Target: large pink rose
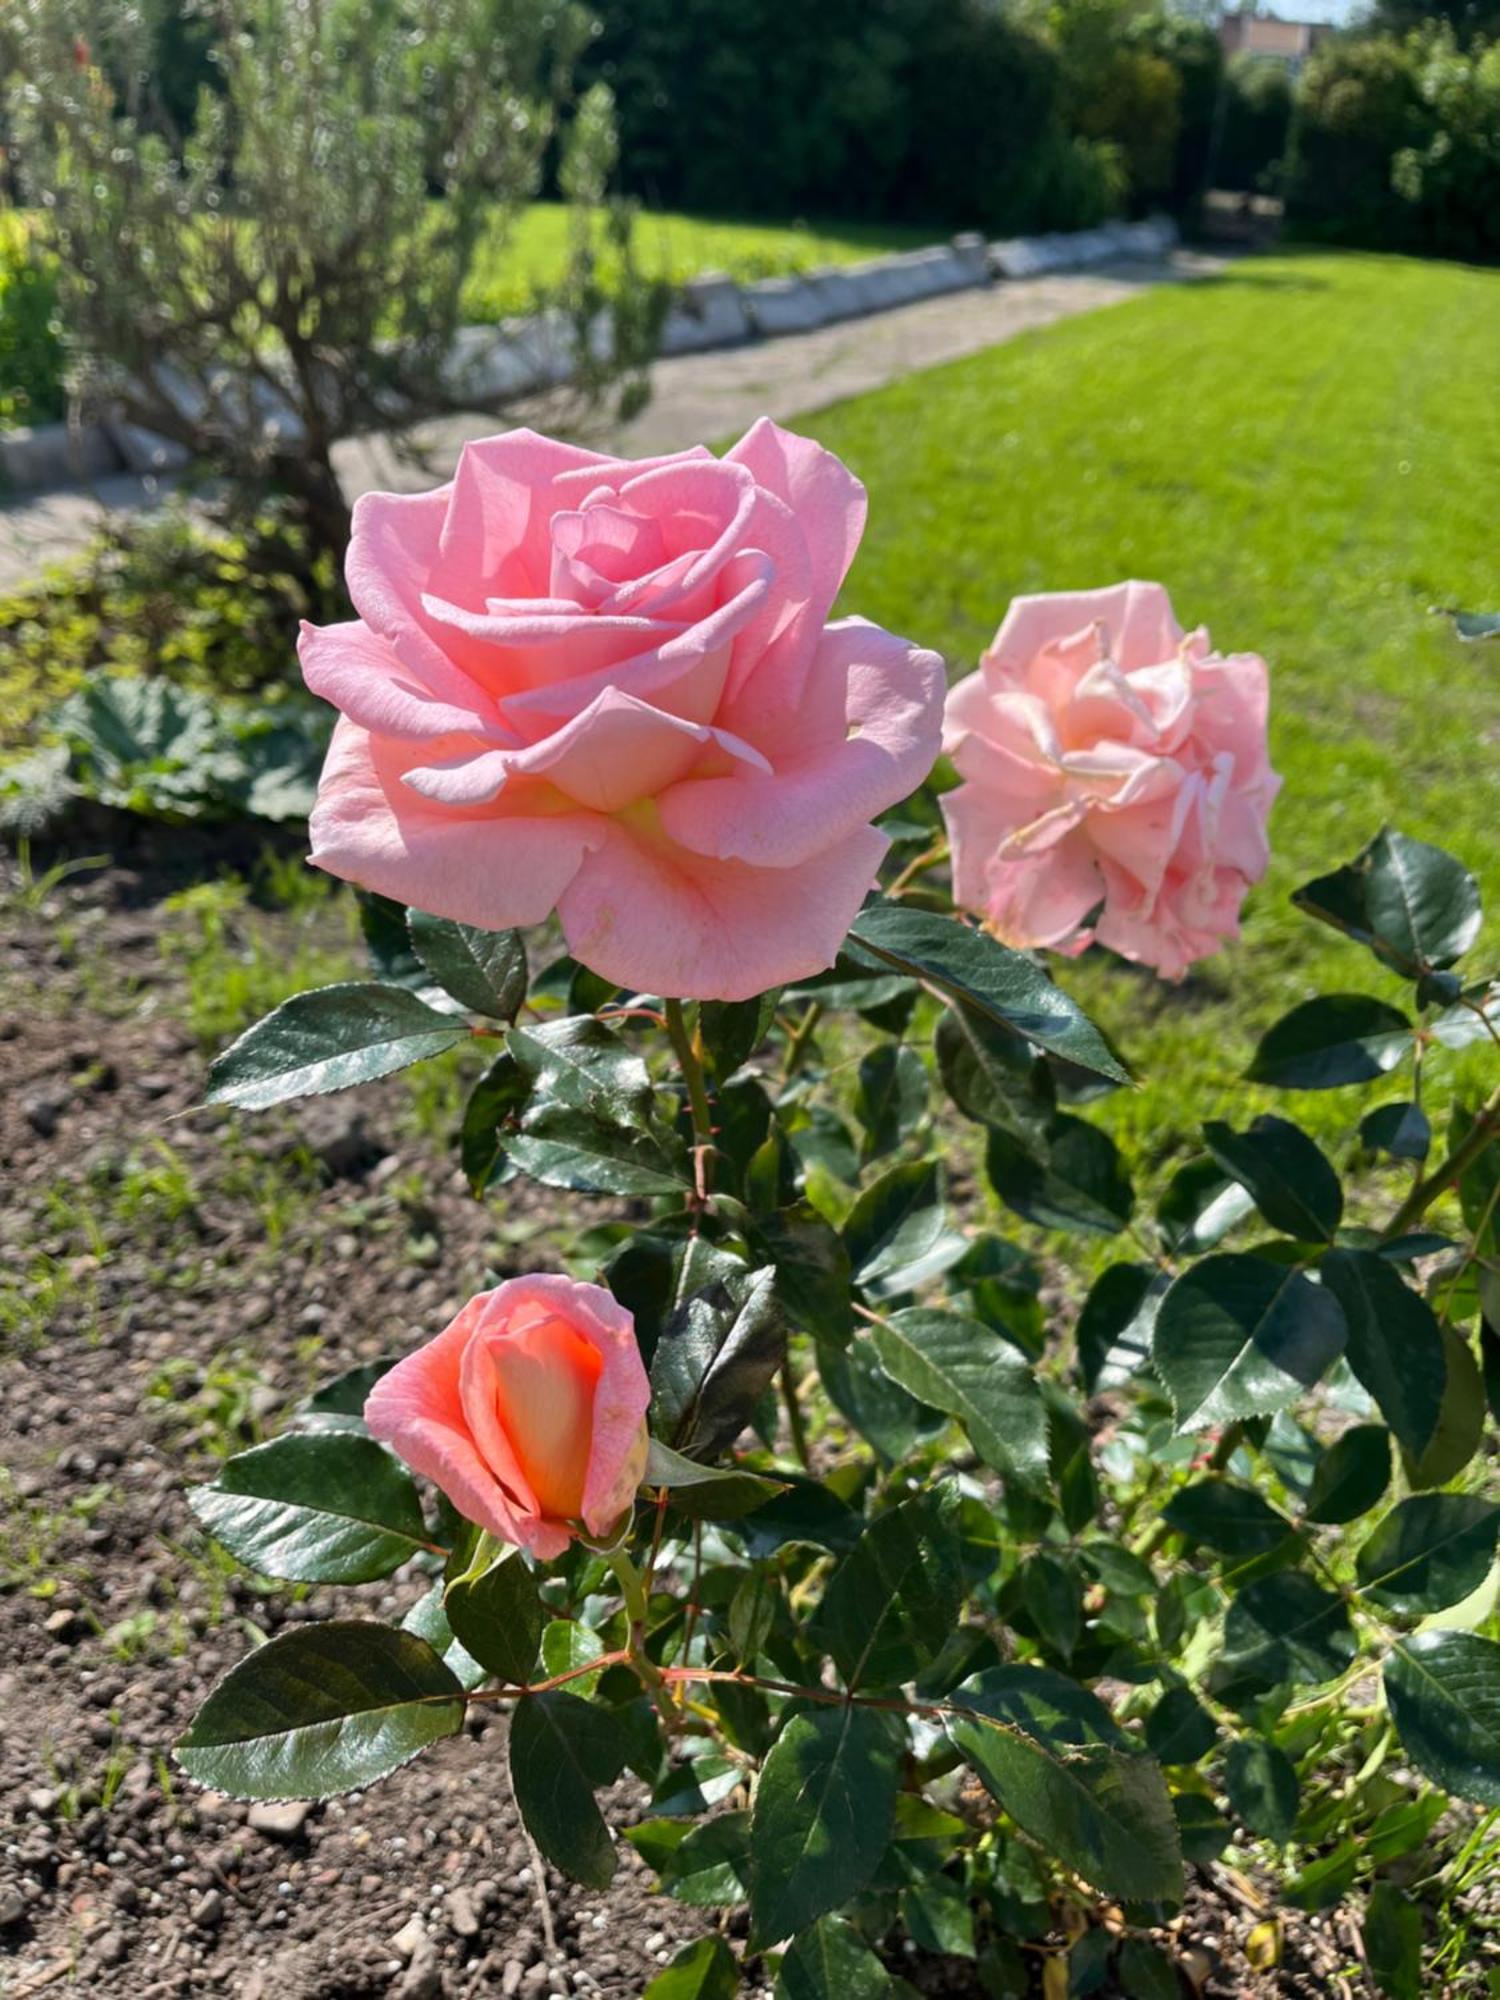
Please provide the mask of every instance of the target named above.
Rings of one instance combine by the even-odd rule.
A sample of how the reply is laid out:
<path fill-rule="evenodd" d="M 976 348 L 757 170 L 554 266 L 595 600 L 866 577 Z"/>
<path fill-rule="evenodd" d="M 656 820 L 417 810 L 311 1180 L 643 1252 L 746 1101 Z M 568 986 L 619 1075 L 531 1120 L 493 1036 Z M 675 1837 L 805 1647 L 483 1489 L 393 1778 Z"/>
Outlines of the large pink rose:
<path fill-rule="evenodd" d="M 1241 902 L 1268 866 L 1267 816 L 1280 784 L 1267 759 L 1267 670 L 1258 656 L 1214 654 L 1204 629 L 1183 635 L 1162 585 L 1133 581 L 1099 590 L 1015 599 L 978 671 L 951 690 L 944 741 L 964 782 L 942 799 L 952 844 L 955 901 L 983 915 L 1003 942 L 1077 953 L 1093 939 L 1174 979 L 1237 932 Z"/>
<path fill-rule="evenodd" d="M 605 1289 L 559 1276 L 531 1276 L 511 1280 L 470 1300 L 442 1333 L 396 1365 L 378 1380 L 365 1405 L 366 1428 L 441 1489 L 465 1518 L 545 1561 L 560 1555 L 581 1526 L 599 1538 L 608 1535 L 630 1505 L 646 1468 L 649 1389 L 629 1314 Z"/>
<path fill-rule="evenodd" d="M 939 659 L 860 619 L 825 622 L 863 531 L 866 495 L 838 458 L 763 419 L 720 461 L 702 448 L 656 460 L 622 461 L 520 430 L 466 446 L 452 484 L 421 496 L 366 495 L 357 503 L 346 574 L 357 619 L 303 632 L 299 654 L 308 686 L 341 710 L 312 816 L 313 861 L 331 872 L 429 912 L 489 928 L 534 925 L 556 908 L 574 956 L 621 987 L 686 998 L 739 999 L 830 965 L 888 845 L 869 822 L 921 783 L 939 751 L 942 678 Z"/>

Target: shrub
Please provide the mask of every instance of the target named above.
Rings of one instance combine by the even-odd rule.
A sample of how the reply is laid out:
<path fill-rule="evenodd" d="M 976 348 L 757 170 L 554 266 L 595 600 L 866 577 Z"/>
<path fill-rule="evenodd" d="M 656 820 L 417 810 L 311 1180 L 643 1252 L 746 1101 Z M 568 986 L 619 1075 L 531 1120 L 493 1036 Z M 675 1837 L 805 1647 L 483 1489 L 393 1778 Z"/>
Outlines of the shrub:
<path fill-rule="evenodd" d="M 133 420 L 189 449 L 246 496 L 274 486 L 289 496 L 316 550 L 342 552 L 350 520 L 330 456 L 337 440 L 364 429 L 391 429 L 477 399 L 472 383 L 454 385 L 449 363 L 464 280 L 486 215 L 527 201 L 570 94 L 571 63 L 587 24 L 576 8 L 546 0 L 418 0 L 398 10 L 339 0 L 315 8 L 289 0 L 228 0 L 216 12 L 219 91 L 200 93 L 192 135 L 182 137 L 160 99 L 151 65 L 156 10 L 115 1 L 35 0 L 0 23 L 15 80 L 10 106 L 24 182 L 46 210 L 83 387 L 117 401 Z M 595 221 L 611 147 L 607 99 L 588 98 L 570 125 L 562 175 L 579 209 L 568 276 L 557 295 L 580 408 L 589 407 L 620 374 L 633 390 L 650 314 L 632 304 L 601 320 L 593 272 Z"/>
<path fill-rule="evenodd" d="M 202 1529 L 243 1564 L 299 1585 L 380 1585 L 386 1618 L 297 1621 L 243 1655 L 205 1699 L 176 1752 L 195 1781 L 248 1798 L 320 1797 L 361 1789 L 503 1703 L 511 1791 L 544 1859 L 599 1890 L 617 1869 L 604 1803 L 669 1895 L 749 1916 L 700 1941 L 652 1993 L 737 1993 L 742 1968 L 785 2000 L 895 2000 L 916 1953 L 970 1957 L 985 1991 L 1174 1993 L 1178 1972 L 1148 1934 L 1174 1931 L 1195 1869 L 1242 1840 L 1307 1859 L 1285 1893 L 1318 1909 L 1370 1884 L 1361 1948 L 1380 1987 L 1420 1990 L 1423 1918 L 1407 1859 L 1451 1812 L 1452 1881 L 1483 1850 L 1500 1787 L 1494 1418 L 1500 1417 L 1500 1085 L 1433 1131 L 1436 1076 L 1456 1049 L 1500 1046 L 1500 984 L 1483 955 L 1480 887 L 1458 859 L 1388 827 L 1294 899 L 1347 938 L 1349 975 L 1267 1025 L 1240 1088 L 1223 1081 L 1186 1159 L 1118 1146 L 1092 1106 L 1131 1080 L 1129 1065 L 1022 940 L 1069 957 L 1092 935 L 1175 978 L 1229 934 L 1268 861 L 1267 667 L 1181 631 L 1159 584 L 1016 600 L 978 672 L 944 696 L 937 657 L 856 617 L 824 623 L 861 536 L 863 494 L 830 453 L 762 423 L 723 462 L 692 456 L 650 475 L 534 437 L 494 439 L 472 469 L 529 505 L 498 545 L 482 477 L 449 491 L 440 546 L 425 501 L 394 501 L 356 536 L 361 573 L 417 593 L 438 574 L 464 605 L 507 588 L 503 641 L 436 619 L 403 669 L 349 624 L 307 635 L 307 674 L 344 712 L 312 826 L 319 865 L 359 884 L 372 976 L 296 993 L 218 1056 L 207 1100 L 249 1114 L 463 1050 L 482 1056 L 456 1135 L 464 1177 L 480 1199 L 523 1179 L 616 1202 L 556 1272 L 527 1271 L 476 1294 L 420 1346 L 341 1375 L 191 1497 Z M 1361 1092 L 1336 1158 L 1291 1116 L 1304 1091 Z M 937 801 L 920 784 L 945 739 L 962 784 Z M 514 634 L 546 620 L 546 680 Z M 1014 1227 L 1047 1230 L 1049 1284 Z M 598 1797 L 629 1769 L 650 1806 Z"/>
<path fill-rule="evenodd" d="M 687 9 L 670 0 L 603 0 L 601 33 L 588 58 L 588 71 L 605 79 L 617 95 L 626 185 L 651 203 L 756 215 L 835 214 L 1010 229 L 1096 220 L 1109 184 L 1060 123 L 1058 60 L 1043 38 L 981 0 L 884 0 L 876 8 L 841 0 L 811 9 L 792 0 L 715 0 Z"/>
<path fill-rule="evenodd" d="M 55 421 L 65 413 L 64 352 L 58 321 L 57 264 L 31 219 L 0 210 L 0 429 Z"/>
<path fill-rule="evenodd" d="M 1500 55 L 1480 41 L 1461 51 L 1449 29 L 1440 26 L 1405 38 L 1338 39 L 1319 52 L 1306 68 L 1297 94 L 1287 168 L 1287 220 L 1302 234 L 1322 240 L 1476 258 L 1500 256 L 1500 207 L 1495 198 L 1500 158 Z"/>
<path fill-rule="evenodd" d="M 1291 80 L 1282 66 L 1242 54 L 1229 63 L 1225 78 L 1225 98 L 1221 139 L 1216 158 L 1215 183 L 1222 188 L 1247 192 L 1267 191 L 1279 177 L 1287 146 L 1294 96 Z"/>
<path fill-rule="evenodd" d="M 235 531 L 213 528 L 174 507 L 139 519 L 125 532 L 102 539 L 81 558 L 55 566 L 36 582 L 0 596 L 0 747 L 26 740 L 40 715 L 101 673 L 159 677 L 192 691 L 252 693 L 294 679 L 296 635 L 301 618 L 335 616 L 342 599 L 333 563 L 310 555 L 303 535 L 282 510 L 266 509 Z"/>

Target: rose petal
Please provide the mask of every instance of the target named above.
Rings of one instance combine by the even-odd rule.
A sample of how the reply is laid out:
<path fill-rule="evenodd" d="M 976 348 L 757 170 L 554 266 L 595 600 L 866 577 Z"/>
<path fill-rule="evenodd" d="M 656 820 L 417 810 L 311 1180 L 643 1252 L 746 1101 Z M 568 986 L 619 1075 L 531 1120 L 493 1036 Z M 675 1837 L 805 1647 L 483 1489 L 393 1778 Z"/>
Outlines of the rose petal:
<path fill-rule="evenodd" d="M 765 771 L 742 768 L 727 776 L 685 780 L 659 796 L 662 825 L 670 838 L 704 856 L 774 868 L 798 865 L 895 804 L 921 783 L 939 751 L 942 659 L 859 619 L 827 628 L 815 662 L 814 675 L 841 688 L 842 719 L 834 741 L 793 741 Z"/>
<path fill-rule="evenodd" d="M 540 922 L 549 914 L 589 850 L 601 842 L 603 822 L 590 813 L 527 817 L 455 811 L 430 804 L 402 782 L 409 766 L 394 751 L 342 717 L 335 727 L 310 824 L 311 862 L 332 874 L 430 913 L 494 930 Z"/>
<path fill-rule="evenodd" d="M 831 966 L 890 843 L 868 825 L 793 868 L 760 868 L 698 856 L 668 840 L 647 809 L 639 822 L 608 821 L 608 836 L 580 869 L 558 903 L 568 947 L 579 960 L 624 988 L 698 999 L 739 1000 Z"/>

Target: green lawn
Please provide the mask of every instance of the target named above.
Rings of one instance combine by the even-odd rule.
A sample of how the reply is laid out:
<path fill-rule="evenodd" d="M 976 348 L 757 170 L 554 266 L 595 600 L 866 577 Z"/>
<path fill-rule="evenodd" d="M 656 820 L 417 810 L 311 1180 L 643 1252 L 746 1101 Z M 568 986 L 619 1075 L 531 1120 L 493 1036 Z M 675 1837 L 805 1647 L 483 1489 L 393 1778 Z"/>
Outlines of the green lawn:
<path fill-rule="evenodd" d="M 680 282 L 709 270 L 723 271 L 741 280 L 788 274 L 820 266 L 853 262 L 890 251 L 918 247 L 932 240 L 932 230 L 861 224 L 758 224 L 647 211 L 637 217 L 633 242 L 644 273 Z M 564 204 L 540 202 L 528 206 L 509 233 L 497 223 L 480 245 L 464 293 L 464 317 L 479 321 L 527 310 L 536 287 L 556 281 L 566 260 L 569 211 Z"/>
<path fill-rule="evenodd" d="M 1400 1002 L 1400 985 L 1364 953 L 1289 908 L 1291 889 L 1354 851 L 1385 821 L 1455 849 L 1479 875 L 1490 904 L 1487 965 L 1500 960 L 1500 642 L 1462 646 L 1429 606 L 1500 609 L 1500 273 L 1369 256 L 1283 255 L 1242 262 L 1208 283 L 1159 290 L 817 414 L 800 424 L 843 455 L 870 487 L 870 526 L 844 603 L 945 651 L 954 676 L 970 670 L 1013 593 L 1104 584 L 1132 574 L 1166 582 L 1183 624 L 1206 623 L 1220 649 L 1259 650 L 1271 664 L 1273 757 L 1286 782 L 1272 821 L 1274 867 L 1248 907 L 1245 939 L 1175 990 L 1095 953 L 1060 974 L 1145 1070 L 1146 1088 L 1115 1099 L 1110 1120 L 1153 1151 L 1202 1117 L 1246 1109 L 1233 1084 L 1259 1033 L 1284 1008 L 1320 989 L 1372 990 Z M 1362 1093 L 1278 1094 L 1281 1108 L 1332 1137 L 1351 1131 Z M 1469 1080 L 1495 1067 L 1488 1045 L 1461 1058 Z M 1395 1082 L 1371 1087 L 1369 1102 L 1401 1094 Z"/>

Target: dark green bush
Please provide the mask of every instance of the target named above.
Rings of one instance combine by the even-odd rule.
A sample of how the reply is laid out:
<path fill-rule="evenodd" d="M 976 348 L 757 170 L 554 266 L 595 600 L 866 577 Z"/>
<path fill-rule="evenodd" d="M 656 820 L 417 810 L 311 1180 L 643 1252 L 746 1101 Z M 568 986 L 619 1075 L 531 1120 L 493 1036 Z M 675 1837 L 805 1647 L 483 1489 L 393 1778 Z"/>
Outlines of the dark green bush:
<path fill-rule="evenodd" d="M 64 414 L 63 347 L 57 323 L 57 285 L 55 261 L 39 241 L 39 233 L 24 217 L 0 212 L 0 429 L 55 421 Z"/>
<path fill-rule="evenodd" d="M 710 0 L 687 10 L 673 0 L 602 0 L 603 30 L 589 58 L 590 72 L 610 82 L 618 103 L 623 181 L 652 205 L 769 216 L 820 213 L 994 228 L 1083 225 L 1107 212 L 1111 189 L 1104 161 L 1069 135 L 1062 122 L 1060 64 L 1044 36 L 976 0 L 829 0 L 815 8 L 794 0 Z"/>
<path fill-rule="evenodd" d="M 1274 184 L 1286 152 L 1293 104 L 1293 87 L 1289 75 L 1280 65 L 1240 54 L 1226 67 L 1223 121 L 1214 174 L 1215 184 L 1224 189 L 1247 192 L 1269 191 Z"/>
<path fill-rule="evenodd" d="M 1387 37 L 1335 40 L 1318 53 L 1304 71 L 1293 119 L 1287 174 L 1287 220 L 1301 235 L 1327 241 L 1479 259 L 1500 257 L 1500 48 L 1477 42 L 1461 51 L 1450 29 L 1441 26 L 1410 34 L 1403 42 Z"/>

